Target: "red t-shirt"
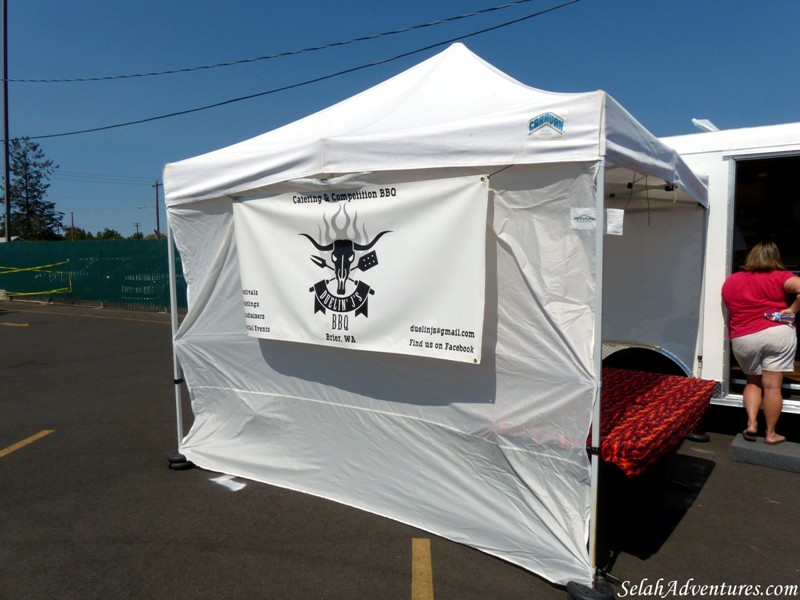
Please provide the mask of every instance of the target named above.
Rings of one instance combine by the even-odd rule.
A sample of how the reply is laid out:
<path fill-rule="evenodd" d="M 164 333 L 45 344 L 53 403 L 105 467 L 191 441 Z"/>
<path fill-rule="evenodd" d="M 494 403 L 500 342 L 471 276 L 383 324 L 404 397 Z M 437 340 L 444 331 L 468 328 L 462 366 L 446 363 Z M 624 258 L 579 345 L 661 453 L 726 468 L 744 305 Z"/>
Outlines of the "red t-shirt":
<path fill-rule="evenodd" d="M 722 298 L 728 309 L 729 319 L 730 337 L 735 338 L 755 333 L 780 324 L 764 317 L 765 313 L 785 310 L 787 306 L 786 298 L 787 294 L 784 289 L 785 282 L 793 276 L 793 272 L 776 270 L 769 272 L 757 272 L 741 271 L 731 274 L 722 285 Z"/>

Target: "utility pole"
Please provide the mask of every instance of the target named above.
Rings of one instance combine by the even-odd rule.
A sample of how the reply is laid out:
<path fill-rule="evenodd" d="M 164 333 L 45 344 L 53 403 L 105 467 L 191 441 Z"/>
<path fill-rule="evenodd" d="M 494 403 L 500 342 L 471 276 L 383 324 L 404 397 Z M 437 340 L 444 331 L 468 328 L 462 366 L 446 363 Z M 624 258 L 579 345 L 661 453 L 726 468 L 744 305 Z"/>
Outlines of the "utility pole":
<path fill-rule="evenodd" d="M 159 187 L 163 185 L 156 180 L 154 186 L 151 186 L 155 188 L 155 201 L 156 223 L 156 233 L 157 239 L 161 239 L 160 229 L 159 208 Z"/>
<path fill-rule="evenodd" d="M 8 98 L 8 80 L 7 39 L 7 0 L 2 0 L 3 69 L 2 75 L 3 81 L 3 102 L 4 150 L 4 184 L 5 232 L 5 241 L 9 243 L 11 239 L 10 224 L 10 164 L 9 153 Z"/>
<path fill-rule="evenodd" d="M 139 230 L 140 222 L 135 222 L 134 224 L 136 228 L 136 239 L 138 239 L 139 235 Z"/>

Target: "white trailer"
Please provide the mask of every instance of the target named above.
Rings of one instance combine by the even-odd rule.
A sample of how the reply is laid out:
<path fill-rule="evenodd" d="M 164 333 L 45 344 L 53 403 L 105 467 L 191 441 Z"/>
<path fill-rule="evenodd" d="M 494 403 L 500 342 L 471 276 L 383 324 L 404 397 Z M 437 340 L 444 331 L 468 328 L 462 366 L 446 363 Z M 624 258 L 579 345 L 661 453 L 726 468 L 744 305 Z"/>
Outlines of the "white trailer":
<path fill-rule="evenodd" d="M 724 280 L 741 262 L 748 248 L 759 241 L 773 241 L 778 244 L 787 268 L 800 275 L 800 192 L 794 185 L 800 166 L 800 122 L 770 126 L 714 131 L 664 138 L 664 142 L 676 150 L 696 173 L 708 179 L 708 221 L 703 278 L 703 295 L 697 351 L 691 375 L 718 381 L 719 385 L 712 404 L 742 406 L 743 375 L 731 353 L 720 290 Z M 800 362 L 795 362 L 795 372 L 784 379 L 784 412 L 800 413 Z"/>

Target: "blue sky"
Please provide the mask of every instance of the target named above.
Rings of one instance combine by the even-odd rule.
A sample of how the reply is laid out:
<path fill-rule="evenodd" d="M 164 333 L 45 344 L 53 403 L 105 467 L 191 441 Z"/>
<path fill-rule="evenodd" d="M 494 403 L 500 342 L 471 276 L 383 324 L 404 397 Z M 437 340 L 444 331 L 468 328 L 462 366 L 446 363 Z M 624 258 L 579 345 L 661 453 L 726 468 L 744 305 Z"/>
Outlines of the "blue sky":
<path fill-rule="evenodd" d="M 582 0 L 531 0 L 500 10 L 439 25 L 310 52 L 217 68 L 195 68 L 302 50 L 398 30 L 507 4 L 514 0 L 407 0 L 389 3 L 362 0 L 270 2 L 259 0 L 139 0 L 125 3 L 102 0 L 8 0 L 9 135 L 30 136 L 57 165 L 48 195 L 69 222 L 93 232 L 109 226 L 128 236 L 138 229 L 148 235 L 156 228 L 156 190 L 165 164 L 223 147 L 294 121 L 379 83 L 442 50 L 446 45 L 286 91 L 265 93 L 401 55 L 566 4 L 550 12 L 461 40 L 475 53 L 526 85 L 559 92 L 606 90 L 656 136 L 694 133 L 691 118 L 708 118 L 722 129 L 800 121 L 800 34 L 800 3 L 795 0 Z M 84 134 L 61 134 L 136 121 L 219 103 L 254 94 L 262 96 L 180 116 Z M 100 78 L 189 69 L 177 74 L 81 82 L 37 83 L 20 80 Z M 161 232 L 165 230 L 163 190 L 159 188 Z"/>

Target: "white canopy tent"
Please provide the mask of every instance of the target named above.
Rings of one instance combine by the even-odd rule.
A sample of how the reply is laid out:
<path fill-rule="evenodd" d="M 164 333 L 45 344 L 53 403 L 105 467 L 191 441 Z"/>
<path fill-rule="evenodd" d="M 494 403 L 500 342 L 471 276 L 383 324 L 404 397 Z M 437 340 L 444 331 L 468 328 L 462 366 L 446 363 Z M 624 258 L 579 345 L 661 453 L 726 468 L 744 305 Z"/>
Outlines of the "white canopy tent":
<path fill-rule="evenodd" d="M 211 153 L 167 165 L 163 176 L 170 230 L 181 257 L 189 295 L 189 310 L 174 338 L 175 353 L 191 397 L 195 421 L 185 438 L 179 426 L 180 451 L 198 466 L 324 497 L 404 522 L 493 554 L 558 583 L 591 583 L 594 568 L 592 528 L 597 476 L 586 450 L 587 436 L 597 413 L 600 384 L 603 253 L 605 197 L 615 181 L 623 191 L 635 171 L 677 187 L 674 198 L 696 207 L 705 204 L 705 186 L 674 153 L 652 136 L 606 93 L 565 94 L 546 92 L 523 85 L 457 45 L 356 96 L 277 130 Z M 273 339 L 253 334 L 250 318 L 271 318 L 273 308 L 256 315 L 242 291 L 262 253 L 272 267 L 256 270 L 267 286 L 286 262 L 296 272 L 317 268 L 307 260 L 311 236 L 293 229 L 284 245 L 272 209 L 288 198 L 313 198 L 340 190 L 413 189 L 407 211 L 430 223 L 416 239 L 404 238 L 399 224 L 379 242 L 392 264 L 382 263 L 381 287 L 371 298 L 369 319 L 350 314 L 350 323 L 379 323 L 393 297 L 403 297 L 416 277 L 480 246 L 480 268 L 479 284 L 441 281 L 440 270 L 429 286 L 451 289 L 481 316 L 477 357 L 471 361 L 447 360 L 377 348 L 349 349 L 287 337 Z M 433 193 L 463 181 L 472 190 L 454 210 L 479 215 L 482 234 L 458 237 L 462 222 L 430 214 L 456 192 Z M 425 254 L 421 245 L 424 230 L 430 238 L 443 234 L 449 253 Z M 365 211 L 378 202 L 353 195 L 347 205 Z M 285 245 L 295 239 L 305 246 L 298 257 Z M 401 198 L 389 224 L 405 217 Z M 331 254 L 312 259 L 322 268 Z M 286 200 L 286 215 L 300 206 Z M 449 326 L 432 318 L 425 327 Z M 270 228 L 258 240 L 260 223 Z"/>

